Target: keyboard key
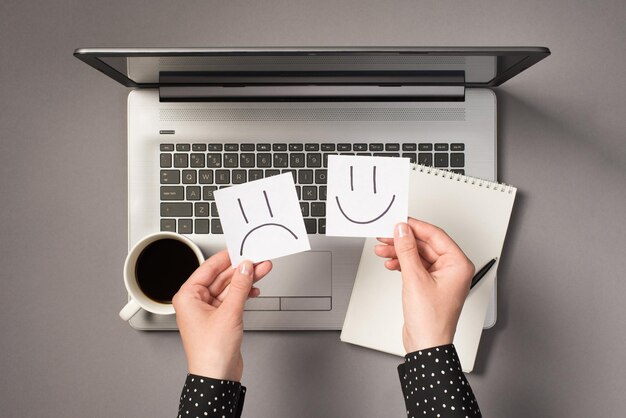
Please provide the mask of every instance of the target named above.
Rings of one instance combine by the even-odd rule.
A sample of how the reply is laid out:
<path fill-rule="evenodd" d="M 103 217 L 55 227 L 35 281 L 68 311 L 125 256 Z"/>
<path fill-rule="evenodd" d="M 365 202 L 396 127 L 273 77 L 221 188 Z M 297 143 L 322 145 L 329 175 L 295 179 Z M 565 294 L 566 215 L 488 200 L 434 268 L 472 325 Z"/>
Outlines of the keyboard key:
<path fill-rule="evenodd" d="M 389 143 L 385 144 L 385 150 L 388 151 L 399 151 L 400 149 L 400 144 L 398 143 Z"/>
<path fill-rule="evenodd" d="M 433 149 L 433 145 L 430 143 L 422 143 L 418 144 L 418 150 L 421 151 L 432 151 Z"/>
<path fill-rule="evenodd" d="M 326 209 L 325 202 L 312 202 L 311 205 L 311 216 L 316 217 L 324 217 L 326 214 Z"/>
<path fill-rule="evenodd" d="M 308 154 L 307 155 L 307 167 L 321 167 L 322 165 L 322 155 L 319 153 L 310 153 Z"/>
<path fill-rule="evenodd" d="M 317 200 L 317 187 L 315 186 L 303 186 L 302 193 L 302 200 L 308 201 L 313 200 Z"/>
<path fill-rule="evenodd" d="M 303 151 L 303 144 L 299 143 L 291 143 L 293 144 L 289 144 L 289 151 Z"/>
<path fill-rule="evenodd" d="M 174 167 L 179 168 L 184 168 L 188 167 L 188 159 L 189 155 L 187 154 L 174 154 Z"/>
<path fill-rule="evenodd" d="M 208 150 L 211 151 L 222 151 L 223 149 L 223 148 L 222 144 L 208 144 Z"/>
<path fill-rule="evenodd" d="M 319 189 L 319 200 L 325 201 L 327 198 L 327 186 L 320 186 Z"/>
<path fill-rule="evenodd" d="M 465 170 L 463 169 L 451 169 L 450 171 L 454 173 L 461 174 L 461 175 L 465 175 Z"/>
<path fill-rule="evenodd" d="M 353 150 L 356 151 L 367 151 L 368 149 L 368 145 L 364 143 L 355 143 L 357 144 L 353 144 Z"/>
<path fill-rule="evenodd" d="M 260 153 L 258 154 L 257 155 L 257 167 L 262 168 L 272 167 L 272 155 L 269 153 Z"/>
<path fill-rule="evenodd" d="M 183 202 L 179 203 L 160 203 L 160 213 L 161 217 L 175 217 L 192 216 L 192 204 L 188 202 Z"/>
<path fill-rule="evenodd" d="M 309 203 L 307 202 L 300 202 L 300 207 L 303 218 L 309 216 Z"/>
<path fill-rule="evenodd" d="M 163 231 L 176 232 L 176 220 L 174 219 L 161 219 L 161 226 L 160 230 Z"/>
<path fill-rule="evenodd" d="M 240 166 L 243 167 L 247 168 L 251 168 L 255 167 L 255 154 L 251 153 L 244 153 L 240 155 Z"/>
<path fill-rule="evenodd" d="M 372 153 L 366 152 L 362 152 L 360 153 L 356 153 L 357 156 L 372 156 Z"/>
<path fill-rule="evenodd" d="M 402 150 L 405 151 L 417 151 L 417 144 L 415 143 L 405 143 L 403 144 L 402 145 Z"/>
<path fill-rule="evenodd" d="M 356 154 L 352 152 L 343 152 L 338 155 L 344 155 L 353 156 Z"/>
<path fill-rule="evenodd" d="M 383 151 L 384 147 L 385 146 L 381 143 L 373 143 L 369 144 L 369 150 L 372 151 Z"/>
<path fill-rule="evenodd" d="M 210 208 L 211 216 L 215 218 L 218 217 L 219 217 L 219 215 L 216 203 L 212 202 L 210 205 Z"/>
<path fill-rule="evenodd" d="M 228 153 L 224 154 L 224 167 L 229 168 L 234 168 L 238 167 L 238 154 L 232 153 Z"/>
<path fill-rule="evenodd" d="M 402 156 L 404 158 L 409 158 L 411 163 L 416 163 L 417 158 L 417 154 L 415 153 L 403 153 Z"/>
<path fill-rule="evenodd" d="M 187 186 L 186 191 L 186 199 L 191 201 L 200 200 L 201 198 L 201 187 L 199 186 Z"/>
<path fill-rule="evenodd" d="M 199 170 L 199 183 L 202 184 L 212 184 L 213 182 L 213 170 Z"/>
<path fill-rule="evenodd" d="M 160 144 L 160 151 L 174 151 L 174 144 Z"/>
<path fill-rule="evenodd" d="M 246 182 L 247 180 L 247 171 L 245 170 L 233 170 L 232 173 L 232 183 L 235 184 L 241 184 Z"/>
<path fill-rule="evenodd" d="M 339 143 L 341 144 L 337 144 L 337 151 L 351 151 L 352 149 L 352 148 L 351 144 L 347 143 Z"/>
<path fill-rule="evenodd" d="M 434 166 L 437 167 L 447 167 L 448 165 L 448 154 L 446 153 L 435 153 L 434 160 Z"/>
<path fill-rule="evenodd" d="M 418 164 L 430 166 L 434 165 L 433 164 L 433 157 L 432 153 L 419 153 L 418 156 Z"/>
<path fill-rule="evenodd" d="M 465 149 L 465 145 L 462 143 L 454 143 L 450 144 L 450 150 L 453 151 L 464 151 Z"/>
<path fill-rule="evenodd" d="M 163 168 L 168 168 L 172 167 L 172 154 L 164 153 L 165 154 L 160 154 L 160 167 Z"/>
<path fill-rule="evenodd" d="M 298 173 L 298 183 L 301 184 L 313 184 L 313 170 L 299 170 Z"/>
<path fill-rule="evenodd" d="M 272 147 L 273 151 L 287 151 L 287 144 L 281 143 L 276 143 L 278 144 L 273 144 Z"/>
<path fill-rule="evenodd" d="M 207 150 L 207 145 L 205 144 L 193 144 L 192 147 L 192 151 L 201 151 L 203 152 Z"/>
<path fill-rule="evenodd" d="M 239 151 L 239 146 L 238 144 L 234 144 L 230 143 L 232 144 L 225 144 L 224 147 L 224 151 Z"/>
<path fill-rule="evenodd" d="M 249 170 L 248 173 L 249 177 L 249 181 L 252 181 L 261 179 L 264 177 L 263 174 L 263 170 Z"/>
<path fill-rule="evenodd" d="M 304 221 L 306 230 L 308 234 L 316 234 L 317 230 L 317 219 L 305 218 Z"/>
<path fill-rule="evenodd" d="M 190 144 L 176 144 L 176 151 L 190 151 Z"/>
<path fill-rule="evenodd" d="M 261 143 L 256 145 L 256 150 L 259 151 L 271 151 L 271 144 L 263 143 Z"/>
<path fill-rule="evenodd" d="M 326 218 L 322 218 L 318 220 L 318 233 L 321 234 L 326 234 Z"/>
<path fill-rule="evenodd" d="M 207 156 L 206 162 L 206 166 L 210 168 L 218 168 L 222 167 L 222 154 L 210 153 Z"/>
<path fill-rule="evenodd" d="M 215 183 L 218 184 L 229 184 L 230 182 L 230 170 L 216 170 L 215 173 Z"/>
<path fill-rule="evenodd" d="M 376 156 L 383 157 L 400 157 L 400 154 L 398 153 L 375 153 L 372 155 Z"/>
<path fill-rule="evenodd" d="M 273 156 L 273 166 L 279 168 L 288 167 L 289 159 L 288 154 L 284 153 L 275 153 Z"/>
<path fill-rule="evenodd" d="M 335 144 L 329 143 L 324 143 L 322 144 L 321 145 L 321 150 L 324 151 L 335 151 Z"/>
<path fill-rule="evenodd" d="M 269 177 L 281 174 L 280 170 L 270 169 L 266 169 L 265 172 L 265 176 L 266 178 Z M 290 171 L 292 170 L 288 170 L 286 171 Z M 295 171 L 294 169 L 293 171 Z"/>
<path fill-rule="evenodd" d="M 326 184 L 327 182 L 327 170 L 325 169 L 317 169 L 319 170 L 315 170 L 315 183 L 318 184 Z"/>
<path fill-rule="evenodd" d="M 160 183 L 163 184 L 179 184 L 180 182 L 180 171 L 178 170 L 161 170 L 160 173 Z"/>
<path fill-rule="evenodd" d="M 315 143 L 309 143 L 305 144 L 305 151 L 319 151 L 319 144 Z"/>
<path fill-rule="evenodd" d="M 191 234 L 192 232 L 193 222 L 192 224 L 192 219 L 179 219 L 178 222 L 178 233 L 183 234 Z"/>
<path fill-rule="evenodd" d="M 161 200 L 169 201 L 172 200 L 184 200 L 184 186 L 160 186 L 160 196 Z"/>
<path fill-rule="evenodd" d="M 434 147 L 435 151 L 448 151 L 448 147 L 449 148 L 447 143 L 436 143 Z"/>
<path fill-rule="evenodd" d="M 207 219 L 196 219 L 195 222 L 195 233 L 198 234 L 208 234 L 209 232 L 209 220 Z"/>
<path fill-rule="evenodd" d="M 203 200 L 208 201 L 213 201 L 214 197 L 213 193 L 216 189 L 217 191 L 217 186 L 203 186 L 202 191 L 203 189 Z"/>
<path fill-rule="evenodd" d="M 331 155 L 339 155 L 336 153 L 324 153 L 323 156 L 323 167 L 326 168 L 328 167 L 328 157 Z"/>
<path fill-rule="evenodd" d="M 204 168 L 205 164 L 205 156 L 204 154 L 196 153 L 192 153 L 190 156 L 190 166 L 196 168 Z"/>
<path fill-rule="evenodd" d="M 294 154 L 290 154 L 290 167 L 294 167 L 298 168 L 306 166 L 305 165 L 305 155 L 302 153 L 292 153 Z"/>
<path fill-rule="evenodd" d="M 205 202 L 197 202 L 194 204 L 194 208 L 195 216 L 198 217 L 208 217 L 209 215 L 209 204 Z"/>
<path fill-rule="evenodd" d="M 185 184 L 195 184 L 196 182 L 197 175 L 196 174 L 196 170 L 182 170 L 182 183 Z"/>
<path fill-rule="evenodd" d="M 294 183 L 297 183 L 297 170 L 291 169 L 284 169 L 283 168 L 282 173 L 291 173 L 293 177 Z M 270 170 L 266 170 L 266 177 L 267 175 L 267 171 L 269 171 Z M 278 171 L 277 169 L 276 171 Z"/>
<path fill-rule="evenodd" d="M 249 143 L 245 143 L 247 144 L 241 144 L 240 147 L 241 151 L 250 152 L 250 151 L 254 151 L 256 147 L 255 148 L 255 144 Z"/>
<path fill-rule="evenodd" d="M 222 226 L 220 220 L 218 219 L 211 219 L 211 233 L 214 234 L 223 234 Z"/>
<path fill-rule="evenodd" d="M 464 165 L 464 153 L 451 153 L 450 156 L 450 166 L 453 167 L 463 167 Z"/>

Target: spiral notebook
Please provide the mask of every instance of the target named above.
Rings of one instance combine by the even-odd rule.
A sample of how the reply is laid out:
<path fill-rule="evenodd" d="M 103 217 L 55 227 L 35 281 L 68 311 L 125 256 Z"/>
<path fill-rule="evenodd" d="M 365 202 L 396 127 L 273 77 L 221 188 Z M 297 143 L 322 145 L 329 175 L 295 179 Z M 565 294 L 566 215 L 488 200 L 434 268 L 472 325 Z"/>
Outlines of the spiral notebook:
<path fill-rule="evenodd" d="M 457 243 L 472 261 L 478 270 L 494 257 L 500 257 L 517 189 L 512 186 L 487 181 L 429 167 L 418 165 L 410 172 L 409 193 L 409 216 L 434 224 L 444 229 Z M 365 243 L 341 335 L 342 341 L 401 356 L 406 354 L 402 341 L 403 320 L 401 294 L 401 276 L 399 272 L 391 272 L 384 267 L 383 260 L 374 254 L 374 247 L 378 242 L 373 238 L 368 238 Z M 464 372 L 472 372 L 486 314 L 495 281 L 498 263 L 482 279 L 471 291 L 465 302 L 458 325 L 454 340 Z"/>

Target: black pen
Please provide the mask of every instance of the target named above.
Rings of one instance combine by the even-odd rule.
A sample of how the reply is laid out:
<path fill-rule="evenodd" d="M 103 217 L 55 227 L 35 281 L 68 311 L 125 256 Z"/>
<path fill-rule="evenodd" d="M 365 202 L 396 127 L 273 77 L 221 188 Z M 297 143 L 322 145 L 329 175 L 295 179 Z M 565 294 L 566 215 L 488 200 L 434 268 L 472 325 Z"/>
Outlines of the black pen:
<path fill-rule="evenodd" d="M 495 258 L 490 261 L 479 271 L 478 271 L 472 279 L 470 289 L 472 289 L 486 274 L 496 262 L 498 258 Z"/>

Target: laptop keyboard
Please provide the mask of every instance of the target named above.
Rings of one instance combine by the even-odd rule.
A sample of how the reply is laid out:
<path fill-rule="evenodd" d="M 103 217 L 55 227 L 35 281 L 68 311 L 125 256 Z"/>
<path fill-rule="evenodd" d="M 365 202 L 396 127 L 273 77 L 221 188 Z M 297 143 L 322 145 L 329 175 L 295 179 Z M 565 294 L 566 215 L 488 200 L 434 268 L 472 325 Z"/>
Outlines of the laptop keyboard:
<path fill-rule="evenodd" d="M 410 158 L 412 162 L 465 174 L 465 143 L 341 143 L 196 143 L 160 144 L 160 202 L 161 230 L 189 234 L 223 234 L 222 228 L 213 195 L 217 189 L 289 172 L 293 175 L 307 232 L 311 234 L 325 234 L 326 222 L 326 203 L 327 159 L 329 155 L 353 155 L 399 157 Z"/>

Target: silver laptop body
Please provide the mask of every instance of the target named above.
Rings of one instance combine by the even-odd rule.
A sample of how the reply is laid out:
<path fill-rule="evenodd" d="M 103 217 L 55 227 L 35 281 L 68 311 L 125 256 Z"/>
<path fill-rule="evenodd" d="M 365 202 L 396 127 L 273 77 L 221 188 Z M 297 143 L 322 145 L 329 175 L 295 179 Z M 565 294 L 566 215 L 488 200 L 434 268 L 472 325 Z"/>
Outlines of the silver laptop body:
<path fill-rule="evenodd" d="M 491 180 L 497 180 L 496 96 L 489 87 L 498 85 L 549 54 L 545 48 L 368 48 L 131 49 L 79 49 L 75 55 L 123 84 L 134 88 L 128 98 L 128 248 L 146 235 L 165 229 L 185 233 L 201 247 L 206 257 L 226 247 L 212 206 L 208 189 L 227 186 L 243 175 L 246 180 L 270 171 L 292 169 L 291 164 L 299 158 L 290 154 L 304 154 L 303 170 L 310 170 L 316 181 L 295 174 L 301 193 L 317 192 L 310 202 L 302 198 L 315 233 L 309 235 L 311 251 L 274 260 L 274 270 L 258 284 L 262 296 L 247 303 L 244 323 L 249 330 L 304 330 L 341 329 L 362 249 L 363 239 L 327 237 L 323 234 L 323 216 L 309 211 L 323 203 L 317 175 L 323 171 L 323 163 L 317 162 L 309 169 L 309 154 L 374 152 L 415 156 L 430 164 Z M 160 316 L 141 311 L 130 322 L 134 328 L 144 330 L 176 330 L 175 316 Z M 484 326 L 492 327 L 496 320 L 496 288 Z M 274 154 L 285 155 L 288 166 L 275 167 Z M 220 166 L 208 166 L 211 153 L 220 155 Z M 229 181 L 217 184 L 219 172 L 229 171 Z M 162 194 L 171 187 L 183 193 L 177 197 Z M 188 213 L 176 212 L 182 205 L 171 198 L 185 202 Z"/>

